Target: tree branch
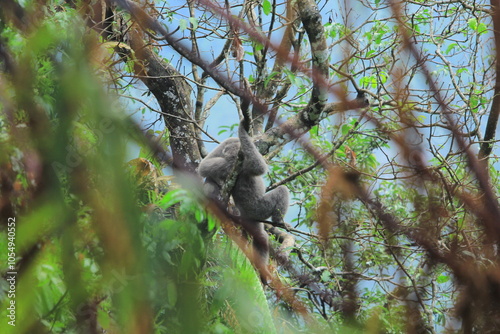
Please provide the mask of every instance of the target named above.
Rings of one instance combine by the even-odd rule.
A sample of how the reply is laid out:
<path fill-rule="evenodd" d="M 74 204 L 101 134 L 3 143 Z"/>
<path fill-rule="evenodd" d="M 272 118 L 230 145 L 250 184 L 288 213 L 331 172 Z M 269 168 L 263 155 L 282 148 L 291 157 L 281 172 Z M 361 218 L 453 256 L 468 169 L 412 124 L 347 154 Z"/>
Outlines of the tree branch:
<path fill-rule="evenodd" d="M 324 82 L 328 80 L 329 76 L 328 67 L 328 55 L 324 29 L 321 20 L 321 16 L 315 1 L 311 0 L 300 0 L 298 3 L 299 14 L 309 39 L 311 47 L 312 61 L 312 71 L 313 87 L 311 97 L 307 107 L 301 114 L 301 119 L 303 123 L 309 126 L 316 124 L 321 117 L 328 97 Z"/>
<path fill-rule="evenodd" d="M 490 0 L 492 10 L 491 14 L 493 23 L 493 30 L 495 46 L 495 74 L 496 76 L 494 88 L 494 94 L 484 136 L 484 142 L 480 145 L 479 158 L 487 158 L 491 153 L 497 127 L 498 120 L 500 113 L 500 9 L 498 5 L 498 1 Z"/>

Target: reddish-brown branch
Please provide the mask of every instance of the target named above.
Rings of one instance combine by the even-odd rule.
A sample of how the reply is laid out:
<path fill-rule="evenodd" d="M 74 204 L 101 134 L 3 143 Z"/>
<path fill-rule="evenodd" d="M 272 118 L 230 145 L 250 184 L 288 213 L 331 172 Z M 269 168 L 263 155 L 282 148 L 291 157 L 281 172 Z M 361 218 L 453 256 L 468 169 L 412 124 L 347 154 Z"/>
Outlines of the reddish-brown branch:
<path fill-rule="evenodd" d="M 390 1 L 391 7 L 400 27 L 400 31 L 404 46 L 413 56 L 418 64 L 420 64 L 421 71 L 430 87 L 434 97 L 441 109 L 442 113 L 449 125 L 458 146 L 462 151 L 467 159 L 468 166 L 474 174 L 484 195 L 484 209 L 480 210 L 480 216 L 483 220 L 484 224 L 488 231 L 494 235 L 496 240 L 500 243 L 500 226 L 498 223 L 500 220 L 500 207 L 495 195 L 491 186 L 488 170 L 485 166 L 480 163 L 476 155 L 472 152 L 470 143 L 463 137 L 452 112 L 443 98 L 442 94 L 428 68 L 426 62 L 420 52 L 417 48 L 403 22 L 399 3 L 395 3 L 394 1 Z"/>

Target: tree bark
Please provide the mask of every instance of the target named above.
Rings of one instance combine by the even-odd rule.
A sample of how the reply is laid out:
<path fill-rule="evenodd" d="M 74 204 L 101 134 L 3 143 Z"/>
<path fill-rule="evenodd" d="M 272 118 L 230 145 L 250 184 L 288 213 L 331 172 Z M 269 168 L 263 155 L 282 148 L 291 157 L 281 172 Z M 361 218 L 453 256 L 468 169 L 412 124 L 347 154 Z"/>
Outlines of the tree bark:
<path fill-rule="evenodd" d="M 201 156 L 195 136 L 194 117 L 193 113 L 194 111 L 191 101 L 191 88 L 182 75 L 174 68 L 163 60 L 148 47 L 146 46 L 142 35 L 138 30 L 133 28 L 129 34 L 130 40 L 130 46 L 135 52 L 136 62 L 134 68 L 136 74 L 145 84 L 150 90 L 156 98 L 163 114 L 163 118 L 168 131 L 173 158 L 175 167 L 185 170 L 194 172 L 197 165 L 201 160 Z"/>
<path fill-rule="evenodd" d="M 127 32 L 122 36 L 113 35 L 111 27 L 100 23 L 109 21 L 122 22 L 127 21 L 116 19 L 121 15 L 110 1 L 93 3 L 89 1 L 82 4 L 88 25 L 95 29 L 105 39 L 126 41 L 134 52 L 132 53 L 127 50 L 120 50 L 124 60 L 132 59 L 134 63 L 134 70 L 136 75 L 148 88 L 156 98 L 162 112 L 163 119 L 168 130 L 169 142 L 172 153 L 174 167 L 182 170 L 194 172 L 201 159 L 200 151 L 195 137 L 194 114 L 191 98 L 191 88 L 182 74 L 156 54 L 146 42 L 146 35 L 143 29 L 150 29 L 153 24 L 160 24 L 136 4 L 129 1 L 123 1 L 134 13 L 137 22 L 126 28 L 118 30 Z"/>

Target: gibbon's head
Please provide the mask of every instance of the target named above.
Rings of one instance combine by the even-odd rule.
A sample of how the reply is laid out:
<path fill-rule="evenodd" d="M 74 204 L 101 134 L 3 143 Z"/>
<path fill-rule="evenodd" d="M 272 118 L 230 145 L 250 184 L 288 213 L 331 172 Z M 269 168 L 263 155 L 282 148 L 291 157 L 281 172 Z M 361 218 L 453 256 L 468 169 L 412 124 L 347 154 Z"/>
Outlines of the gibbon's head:
<path fill-rule="evenodd" d="M 229 138 L 224 141 L 221 145 L 223 147 L 222 154 L 225 157 L 233 157 L 237 156 L 238 153 L 240 148 L 240 142 L 238 138 Z"/>

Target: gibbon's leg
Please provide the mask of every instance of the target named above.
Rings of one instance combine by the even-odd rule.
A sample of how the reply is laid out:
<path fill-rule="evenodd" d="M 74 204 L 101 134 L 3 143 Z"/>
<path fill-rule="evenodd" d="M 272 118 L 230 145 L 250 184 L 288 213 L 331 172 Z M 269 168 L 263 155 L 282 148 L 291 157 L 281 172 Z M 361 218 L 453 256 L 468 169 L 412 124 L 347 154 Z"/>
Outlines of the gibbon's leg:
<path fill-rule="evenodd" d="M 247 220 L 243 219 L 242 224 L 246 232 L 252 237 L 253 243 L 253 253 L 252 260 L 253 264 L 257 269 L 261 276 L 262 281 L 266 284 L 271 280 L 271 275 L 267 266 L 269 261 L 269 239 L 264 227 L 263 223 Z"/>
<path fill-rule="evenodd" d="M 254 261 L 256 268 L 258 268 L 261 278 L 261 279 L 264 284 L 268 284 L 271 282 L 272 276 L 269 270 L 269 239 L 268 235 L 264 229 L 263 223 L 255 223 L 259 231 L 255 237 L 254 235 L 253 243 Z"/>
<path fill-rule="evenodd" d="M 288 209 L 289 203 L 289 192 L 287 187 L 282 185 L 274 189 L 267 193 L 265 193 L 259 201 L 255 203 L 251 209 L 253 211 L 247 213 L 247 216 L 255 220 L 264 220 L 270 217 L 273 222 L 278 223 L 282 223 L 285 221 L 283 219 Z"/>
<path fill-rule="evenodd" d="M 264 224 L 259 221 L 272 217 L 272 222 L 284 223 L 284 216 L 288 208 L 289 202 L 289 195 L 287 186 L 281 186 L 265 194 L 242 213 L 243 220 L 242 224 L 247 233 L 253 237 L 253 257 L 252 261 L 255 267 L 259 270 L 263 283 L 267 284 L 272 277 L 267 267 L 269 260 L 269 239 L 267 233 L 264 229 Z"/>
<path fill-rule="evenodd" d="M 288 209 L 289 205 L 289 191 L 286 186 L 282 185 L 268 193 L 273 193 L 272 198 L 275 202 L 275 207 L 271 218 L 273 222 L 284 223 L 284 217 Z"/>
<path fill-rule="evenodd" d="M 259 254 L 263 264 L 267 265 L 269 253 L 269 242 L 267 233 L 265 232 L 263 223 L 252 221 L 248 223 L 247 232 L 252 236 L 254 245 Z"/>
<path fill-rule="evenodd" d="M 209 198 L 217 200 L 220 200 L 221 190 L 219 185 L 212 178 L 208 177 L 207 177 L 203 187 L 204 194 Z"/>

